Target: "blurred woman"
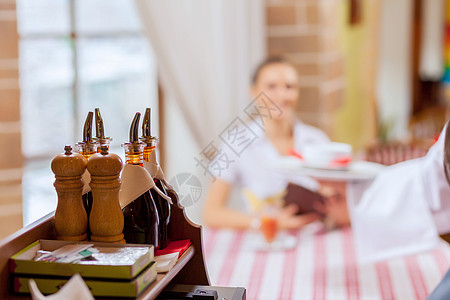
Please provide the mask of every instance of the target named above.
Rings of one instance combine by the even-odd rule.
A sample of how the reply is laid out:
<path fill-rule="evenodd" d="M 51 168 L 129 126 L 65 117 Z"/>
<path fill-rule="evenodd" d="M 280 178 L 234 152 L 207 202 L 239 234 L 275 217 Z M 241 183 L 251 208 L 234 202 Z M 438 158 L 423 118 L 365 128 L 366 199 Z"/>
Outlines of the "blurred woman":
<path fill-rule="evenodd" d="M 296 115 L 296 110 L 299 100 L 299 76 L 293 66 L 285 59 L 276 57 L 267 59 L 258 66 L 252 78 L 251 98 L 256 100 L 255 105 L 268 105 L 267 110 L 274 113 L 267 114 L 263 122 L 258 123 L 256 119 L 246 124 L 251 132 L 261 132 L 261 125 L 263 129 L 261 135 L 245 149 L 235 162 L 217 176 L 217 180 L 213 182 L 208 194 L 203 216 L 205 225 L 215 227 L 237 228 L 242 229 L 259 227 L 259 218 L 248 212 L 230 209 L 228 204 L 232 188 L 240 188 L 247 191 L 254 198 L 262 200 L 272 197 L 286 188 L 287 184 L 293 180 L 314 190 L 320 190 L 320 184 L 309 177 L 289 178 L 285 175 L 277 173 L 267 168 L 267 164 L 289 154 L 292 149 L 301 152 L 302 146 L 308 143 L 328 143 L 329 139 L 324 132 L 314 127 L 302 123 Z M 315 213 L 296 215 L 297 209 L 295 205 L 290 205 L 277 211 L 276 216 L 277 224 L 280 229 L 295 229 L 319 219 L 319 215 Z"/>

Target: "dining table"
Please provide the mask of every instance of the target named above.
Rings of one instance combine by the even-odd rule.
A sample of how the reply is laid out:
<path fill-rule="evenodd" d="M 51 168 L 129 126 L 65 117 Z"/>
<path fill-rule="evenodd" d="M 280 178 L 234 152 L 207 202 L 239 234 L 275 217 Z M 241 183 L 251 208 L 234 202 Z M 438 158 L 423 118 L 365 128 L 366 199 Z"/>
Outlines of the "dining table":
<path fill-rule="evenodd" d="M 436 248 L 428 251 L 381 261 L 361 263 L 358 259 L 351 227 L 338 228 L 327 230 L 321 222 L 315 222 L 295 231 L 281 231 L 277 239 L 279 247 L 272 247 L 264 244 L 260 233 L 256 231 L 203 228 L 204 253 L 211 284 L 215 286 L 226 286 L 245 287 L 247 291 L 247 299 L 284 299 L 398 299 L 402 300 L 425 299 L 438 284 L 450 265 L 450 247 L 443 239 Z"/>

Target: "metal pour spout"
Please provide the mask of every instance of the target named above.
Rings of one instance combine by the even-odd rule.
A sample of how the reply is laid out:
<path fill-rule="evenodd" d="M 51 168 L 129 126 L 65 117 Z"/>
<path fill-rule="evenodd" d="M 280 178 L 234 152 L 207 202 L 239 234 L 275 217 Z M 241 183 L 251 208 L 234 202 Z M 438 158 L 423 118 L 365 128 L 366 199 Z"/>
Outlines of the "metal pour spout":
<path fill-rule="evenodd" d="M 146 138 L 151 138 L 151 108 L 146 108 L 146 109 L 143 120 L 142 127 L 143 137 Z"/>
<path fill-rule="evenodd" d="M 93 116 L 93 112 L 90 111 L 88 114 L 84 124 L 83 135 L 83 142 L 92 142 L 92 126 Z"/>
<path fill-rule="evenodd" d="M 130 141 L 131 143 L 135 142 L 139 142 L 138 132 L 138 128 L 140 116 L 141 114 L 138 112 L 137 112 L 134 117 L 130 127 Z"/>
<path fill-rule="evenodd" d="M 151 109 L 147 108 L 145 112 L 145 113 L 142 126 L 142 134 L 141 141 L 145 143 L 147 151 L 151 151 L 149 153 L 152 151 L 158 141 L 158 138 L 151 135 Z M 146 155 L 144 152 L 144 160 Z M 148 149 L 151 148 L 151 150 Z"/>
<path fill-rule="evenodd" d="M 96 133 L 96 137 L 100 139 L 104 139 L 105 137 L 103 120 L 101 116 L 99 108 L 95 108 L 95 115 Z"/>

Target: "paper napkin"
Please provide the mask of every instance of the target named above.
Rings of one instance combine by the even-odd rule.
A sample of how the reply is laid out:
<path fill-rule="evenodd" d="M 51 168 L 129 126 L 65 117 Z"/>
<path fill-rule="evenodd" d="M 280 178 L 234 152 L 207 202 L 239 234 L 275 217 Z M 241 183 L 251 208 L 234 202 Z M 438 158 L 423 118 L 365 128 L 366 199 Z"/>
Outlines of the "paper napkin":
<path fill-rule="evenodd" d="M 154 260 L 157 264 L 156 263 L 157 272 L 160 273 L 164 273 L 170 271 L 176 263 L 178 259 L 179 255 L 178 251 L 173 253 L 171 253 L 163 255 L 155 256 Z"/>
<path fill-rule="evenodd" d="M 80 299 L 87 300 L 94 300 L 94 298 L 90 292 L 88 287 L 79 274 L 74 274 L 70 279 L 57 293 L 48 296 L 44 296 L 40 291 L 35 281 L 32 279 L 29 280 L 29 286 L 31 294 L 33 300 L 76 300 Z"/>
<path fill-rule="evenodd" d="M 166 179 L 161 167 L 160 166 L 159 164 L 155 164 L 145 161 L 144 160 L 143 167 L 146 169 L 150 175 L 155 174 L 153 177 L 158 179 L 162 181 L 165 185 L 168 188 L 173 190 L 173 188 L 168 182 Z M 168 198 L 164 198 L 169 201 L 170 204 L 174 204 L 173 203 L 170 197 L 167 199 Z"/>
<path fill-rule="evenodd" d="M 121 182 L 122 180 L 121 188 L 119 192 L 119 200 L 121 208 L 123 208 L 136 199 L 141 195 L 150 189 L 153 189 L 158 192 L 158 194 L 168 201 L 170 201 L 170 198 L 157 188 L 152 178 L 147 170 L 141 166 L 137 165 L 125 164 L 121 176 Z"/>
<path fill-rule="evenodd" d="M 84 184 L 82 192 L 83 195 L 91 191 L 91 188 L 89 184 L 91 179 L 91 178 L 90 174 L 88 170 L 85 170 L 85 171 L 82 176 L 82 181 L 83 179 Z"/>

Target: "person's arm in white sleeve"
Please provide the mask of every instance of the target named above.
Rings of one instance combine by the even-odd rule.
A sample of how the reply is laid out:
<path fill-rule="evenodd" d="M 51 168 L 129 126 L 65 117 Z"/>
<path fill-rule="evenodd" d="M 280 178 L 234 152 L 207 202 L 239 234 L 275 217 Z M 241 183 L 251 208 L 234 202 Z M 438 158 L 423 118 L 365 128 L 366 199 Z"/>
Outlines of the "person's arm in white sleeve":
<path fill-rule="evenodd" d="M 223 227 L 241 229 L 251 228 L 252 220 L 251 216 L 237 210 L 228 209 L 227 204 L 232 190 L 231 184 L 224 180 L 220 179 L 217 179 L 211 186 L 206 201 L 203 214 L 203 218 L 205 225 L 212 227 Z"/>

